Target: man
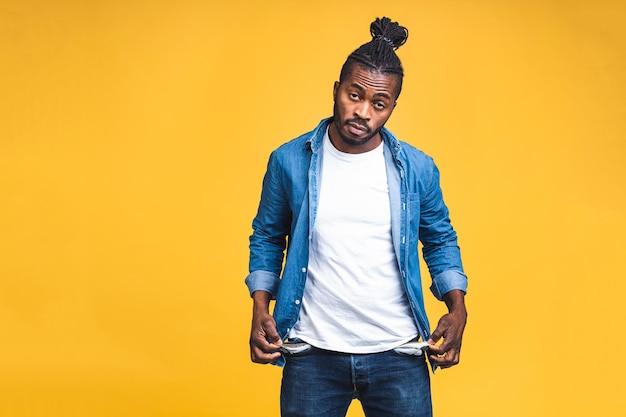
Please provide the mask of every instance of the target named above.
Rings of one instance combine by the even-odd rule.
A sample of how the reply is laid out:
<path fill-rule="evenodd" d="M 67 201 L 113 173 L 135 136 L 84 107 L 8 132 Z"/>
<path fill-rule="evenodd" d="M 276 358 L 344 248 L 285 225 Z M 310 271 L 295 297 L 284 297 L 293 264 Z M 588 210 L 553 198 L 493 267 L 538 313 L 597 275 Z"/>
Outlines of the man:
<path fill-rule="evenodd" d="M 408 30 L 385 17 L 370 24 L 373 39 L 353 52 L 347 59 L 333 88 L 334 109 L 332 118 L 322 120 L 314 130 L 281 146 L 271 154 L 250 242 L 250 275 L 245 279 L 254 302 L 250 345 L 252 362 L 284 365 L 281 393 L 281 416 L 344 416 L 353 398 L 359 398 L 367 417 L 432 416 L 428 366 L 418 340 L 426 341 L 431 366 L 445 368 L 457 364 L 467 315 L 464 300 L 467 284 L 456 239 L 439 186 L 439 173 L 431 158 L 409 145 L 399 141 L 384 126 L 394 110 L 402 86 L 403 70 L 395 50 L 407 40 Z M 449 312 L 442 317 L 431 335 L 425 311 L 419 267 L 418 238 L 423 244 L 423 254 L 432 278 L 432 293 L 447 304 Z M 273 315 L 269 313 L 270 300 L 276 299 Z M 283 269 L 284 250 L 287 254 Z"/>

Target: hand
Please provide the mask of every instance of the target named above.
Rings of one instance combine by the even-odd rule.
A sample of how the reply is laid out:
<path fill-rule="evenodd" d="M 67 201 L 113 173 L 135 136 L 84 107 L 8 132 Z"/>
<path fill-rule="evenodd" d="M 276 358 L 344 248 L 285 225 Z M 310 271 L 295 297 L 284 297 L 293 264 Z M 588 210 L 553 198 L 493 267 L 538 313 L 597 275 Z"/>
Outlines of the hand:
<path fill-rule="evenodd" d="M 270 294 L 260 291 L 256 291 L 253 295 L 254 305 L 251 334 L 250 339 L 250 352 L 252 362 L 264 364 L 270 363 L 275 361 L 281 356 L 277 349 L 282 345 L 282 341 L 276 329 L 276 323 L 273 317 L 268 312 L 269 308 Z"/>
<path fill-rule="evenodd" d="M 464 292 L 458 291 L 452 291 L 444 295 L 444 300 L 448 306 L 449 312 L 441 317 L 436 328 L 428 341 L 431 345 L 429 348 L 429 359 L 438 366 L 444 369 L 458 364 L 460 359 L 460 352 L 463 334 L 467 319 L 467 312 L 464 303 Z M 439 345 L 435 344 L 443 337 L 443 342 Z"/>

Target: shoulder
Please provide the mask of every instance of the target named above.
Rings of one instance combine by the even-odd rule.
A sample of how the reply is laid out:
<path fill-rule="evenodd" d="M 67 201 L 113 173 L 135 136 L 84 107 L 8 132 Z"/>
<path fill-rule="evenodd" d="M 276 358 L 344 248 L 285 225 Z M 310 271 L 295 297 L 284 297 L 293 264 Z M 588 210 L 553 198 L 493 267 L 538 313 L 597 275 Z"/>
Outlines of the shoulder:
<path fill-rule="evenodd" d="M 391 150 L 395 158 L 401 162 L 408 169 L 421 167 L 426 168 L 431 168 L 435 165 L 432 157 L 409 143 L 398 139 L 392 132 L 385 128 L 383 131 L 384 139 L 388 146 Z"/>
<path fill-rule="evenodd" d="M 399 140 L 390 132 L 386 129 L 385 134 L 385 139 L 397 164 L 401 167 L 411 188 L 415 187 L 421 189 L 429 188 L 437 180 L 439 173 L 436 165 L 432 157 L 414 146 L 404 141 Z"/>
<path fill-rule="evenodd" d="M 404 157 L 408 162 L 420 164 L 431 165 L 435 163 L 432 157 L 421 150 L 408 143 L 403 141 L 399 141 L 400 149 L 399 156 Z"/>
<path fill-rule="evenodd" d="M 274 150 L 272 154 L 281 155 L 289 155 L 295 153 L 302 152 L 306 151 L 308 147 L 307 144 L 309 142 L 313 132 L 308 132 L 299 136 L 284 143 Z"/>

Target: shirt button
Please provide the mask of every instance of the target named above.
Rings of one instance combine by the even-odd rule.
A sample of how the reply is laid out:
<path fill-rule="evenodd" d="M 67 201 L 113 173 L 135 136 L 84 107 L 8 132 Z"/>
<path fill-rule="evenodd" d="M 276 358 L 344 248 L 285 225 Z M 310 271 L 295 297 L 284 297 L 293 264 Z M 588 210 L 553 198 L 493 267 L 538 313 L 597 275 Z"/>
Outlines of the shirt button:
<path fill-rule="evenodd" d="M 295 300 L 295 304 L 298 305 L 300 304 L 300 300 Z"/>
<path fill-rule="evenodd" d="M 306 271 L 307 271 L 305 267 L 303 267 L 301 271 L 304 273 L 306 273 Z"/>

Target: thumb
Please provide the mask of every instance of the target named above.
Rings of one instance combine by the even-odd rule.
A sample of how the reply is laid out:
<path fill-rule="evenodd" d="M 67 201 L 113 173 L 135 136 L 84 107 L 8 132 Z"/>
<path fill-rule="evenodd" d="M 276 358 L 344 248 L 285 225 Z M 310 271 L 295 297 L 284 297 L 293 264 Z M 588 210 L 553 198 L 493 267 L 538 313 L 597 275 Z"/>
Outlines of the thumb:
<path fill-rule="evenodd" d="M 282 345 L 282 341 L 277 331 L 276 326 L 274 320 L 270 321 L 272 322 L 266 323 L 265 330 L 266 335 L 268 340 L 272 343 L 276 345 Z"/>
<path fill-rule="evenodd" d="M 438 326 L 433 332 L 430 337 L 428 341 L 429 344 L 435 344 L 442 338 L 444 331 L 441 327 L 442 326 Z"/>

